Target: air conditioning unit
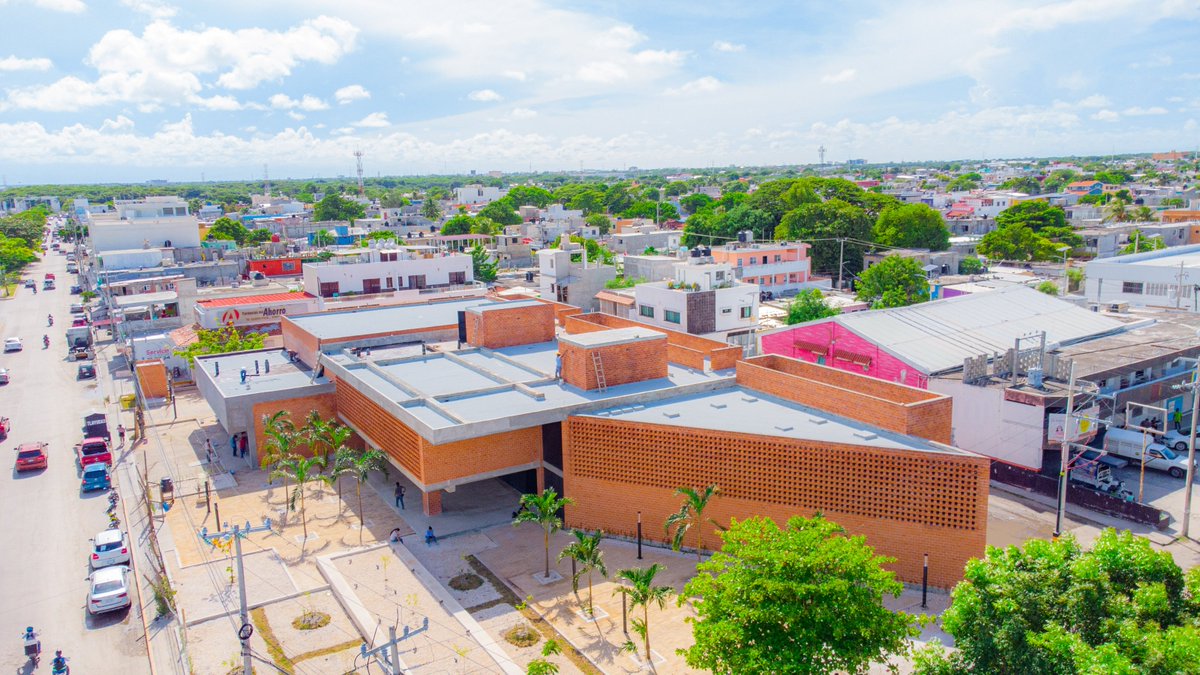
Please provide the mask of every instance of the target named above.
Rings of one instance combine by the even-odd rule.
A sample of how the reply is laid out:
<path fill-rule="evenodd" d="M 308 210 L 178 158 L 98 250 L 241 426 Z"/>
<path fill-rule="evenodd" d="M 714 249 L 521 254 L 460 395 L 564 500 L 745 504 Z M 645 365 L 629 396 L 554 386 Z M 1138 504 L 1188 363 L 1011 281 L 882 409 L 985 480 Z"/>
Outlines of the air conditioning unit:
<path fill-rule="evenodd" d="M 1129 302 L 1114 302 L 1107 305 L 1107 311 L 1110 313 L 1127 313 L 1129 308 Z"/>

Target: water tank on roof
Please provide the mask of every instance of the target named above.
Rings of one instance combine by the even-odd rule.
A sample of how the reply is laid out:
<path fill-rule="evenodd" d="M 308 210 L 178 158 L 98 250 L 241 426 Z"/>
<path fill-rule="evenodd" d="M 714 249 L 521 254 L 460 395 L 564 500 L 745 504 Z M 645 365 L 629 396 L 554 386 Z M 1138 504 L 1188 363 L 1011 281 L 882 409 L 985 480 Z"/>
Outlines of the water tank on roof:
<path fill-rule="evenodd" d="M 1043 388 L 1043 370 L 1039 367 L 1033 367 L 1028 370 L 1027 381 L 1031 387 L 1039 389 Z"/>
<path fill-rule="evenodd" d="M 703 250 L 702 256 L 705 257 L 711 257 L 711 248 L 707 246 L 705 246 Z"/>
<path fill-rule="evenodd" d="M 690 257 L 697 258 L 701 257 L 702 253 L 701 248 L 697 247 L 690 250 Z"/>

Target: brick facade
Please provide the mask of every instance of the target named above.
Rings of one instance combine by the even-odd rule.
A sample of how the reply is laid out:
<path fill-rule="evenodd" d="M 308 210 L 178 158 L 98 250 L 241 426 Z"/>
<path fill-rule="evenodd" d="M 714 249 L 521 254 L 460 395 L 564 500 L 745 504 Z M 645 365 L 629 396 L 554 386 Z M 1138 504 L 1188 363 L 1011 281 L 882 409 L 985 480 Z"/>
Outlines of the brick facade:
<path fill-rule="evenodd" d="M 493 349 L 552 341 L 555 335 L 555 308 L 549 304 L 537 303 L 498 308 L 493 306 L 470 308 L 466 314 L 466 330 L 467 344 Z"/>
<path fill-rule="evenodd" d="M 562 359 L 562 378 L 567 383 L 585 390 L 593 390 L 598 388 L 596 368 L 593 359 L 593 353 L 599 353 L 607 387 L 667 377 L 667 340 L 664 335 L 656 339 L 644 339 L 588 348 L 574 344 L 568 339 L 559 340 L 559 348 Z"/>
<path fill-rule="evenodd" d="M 722 342 L 663 328 L 655 325 L 653 330 L 666 334 L 669 346 L 668 360 L 673 363 L 699 370 L 705 369 L 705 363 L 710 370 L 722 370 L 734 367 L 735 363 L 743 356 L 743 349 L 739 346 L 731 346 Z M 645 328 L 646 324 L 612 315 L 599 313 L 571 315 L 567 317 L 564 325 L 565 331 L 569 334 L 575 334 L 615 328 Z"/>
<path fill-rule="evenodd" d="M 988 460 L 967 454 L 893 450 L 584 417 L 571 417 L 564 425 L 564 493 L 577 502 L 566 510 L 567 525 L 626 535 L 634 534 L 638 510 L 642 511 L 644 537 L 665 542 L 665 517 L 678 510 L 680 499 L 672 494 L 677 487 L 716 484 L 723 490 L 704 515 L 722 524 L 756 515 L 768 516 L 781 523 L 793 515 L 810 516 L 818 510 L 853 534 L 864 535 L 878 553 L 898 558 L 892 567 L 903 581 L 920 583 L 923 553 L 930 553 L 930 584 L 947 589 L 961 579 L 966 560 L 984 554 L 987 522 Z M 713 525 L 706 523 L 702 529 L 704 546 L 710 550 L 720 544 Z"/>
<path fill-rule="evenodd" d="M 265 446 L 266 438 L 263 424 L 264 418 L 282 410 L 287 410 L 293 424 L 298 427 L 302 426 L 306 417 L 313 411 L 318 412 L 323 418 L 332 419 L 336 416 L 336 403 L 334 394 L 317 395 L 291 399 L 257 403 L 252 406 L 252 419 L 254 438 L 250 460 L 255 465 L 260 465 Z M 294 450 L 299 454 L 307 453 L 306 445 L 299 445 Z"/>
<path fill-rule="evenodd" d="M 737 363 L 737 379 L 740 384 L 774 396 L 900 433 L 911 435 L 946 444 L 951 444 L 952 422 L 952 399 L 944 395 L 794 359 L 768 355 Z"/>

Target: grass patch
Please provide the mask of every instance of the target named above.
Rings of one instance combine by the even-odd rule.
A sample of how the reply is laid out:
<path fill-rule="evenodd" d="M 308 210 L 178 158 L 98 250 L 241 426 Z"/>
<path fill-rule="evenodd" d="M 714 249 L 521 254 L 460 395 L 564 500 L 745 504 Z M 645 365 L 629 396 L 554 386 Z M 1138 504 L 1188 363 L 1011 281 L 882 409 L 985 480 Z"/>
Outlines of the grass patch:
<path fill-rule="evenodd" d="M 329 614 L 317 611 L 310 610 L 303 613 L 292 621 L 292 627 L 297 630 L 314 630 L 328 625 L 331 619 Z"/>
<path fill-rule="evenodd" d="M 358 648 L 363 644 L 363 640 L 352 640 L 324 648 L 303 653 L 292 659 L 292 663 L 296 664 L 313 659 L 340 652 L 345 650 Z"/>
<path fill-rule="evenodd" d="M 273 632 L 266 615 L 265 609 L 260 607 L 249 611 L 252 621 L 261 639 L 266 643 L 268 652 L 276 666 L 281 670 L 290 674 L 294 672 L 294 664 L 283 651 L 279 641 Z"/>
<path fill-rule="evenodd" d="M 513 590 L 472 554 L 463 557 L 476 574 L 490 582 L 500 595 L 500 599 L 483 603 L 467 611 L 472 613 L 499 604 L 509 604 L 516 608 L 532 625 L 548 639 L 557 642 L 562 648 L 564 656 L 583 673 L 590 675 L 602 675 L 600 671 L 562 635 L 536 611 L 529 607 L 515 594 Z"/>
<path fill-rule="evenodd" d="M 451 578 L 448 583 L 451 588 L 458 591 L 469 591 L 480 587 L 483 583 L 483 579 L 478 575 L 471 573 L 464 573 Z"/>
<path fill-rule="evenodd" d="M 504 633 L 504 637 L 506 641 L 515 646 L 521 648 L 533 646 L 539 642 L 541 638 L 541 634 L 525 622 L 521 622 Z"/>

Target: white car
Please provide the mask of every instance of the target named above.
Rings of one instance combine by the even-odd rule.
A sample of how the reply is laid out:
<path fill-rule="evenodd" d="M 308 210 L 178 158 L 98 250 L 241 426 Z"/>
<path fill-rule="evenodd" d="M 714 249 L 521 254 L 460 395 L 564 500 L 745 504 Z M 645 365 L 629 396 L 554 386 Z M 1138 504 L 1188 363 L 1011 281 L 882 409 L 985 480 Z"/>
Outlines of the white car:
<path fill-rule="evenodd" d="M 10 374 L 9 370 L 0 368 L 0 384 L 10 384 Z"/>
<path fill-rule="evenodd" d="M 4 352 L 22 351 L 23 345 L 21 338 L 17 337 L 11 337 L 4 340 Z"/>
<path fill-rule="evenodd" d="M 91 567 L 95 570 L 114 565 L 128 563 L 130 559 L 129 547 L 125 534 L 118 529 L 109 529 L 98 534 L 92 541 L 92 552 L 90 558 Z"/>
<path fill-rule="evenodd" d="M 88 596 L 88 610 L 92 615 L 124 609 L 131 606 L 131 600 L 129 596 L 129 568 L 125 566 L 114 566 L 100 569 L 93 572 L 91 576 L 91 584 Z"/>
<path fill-rule="evenodd" d="M 1165 432 L 1161 442 L 1179 453 L 1187 453 L 1189 440 L 1186 431 L 1180 432 L 1172 429 Z M 1200 443 L 1197 447 L 1200 448 Z"/>

